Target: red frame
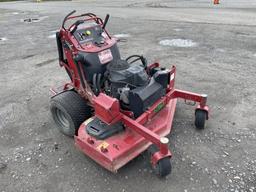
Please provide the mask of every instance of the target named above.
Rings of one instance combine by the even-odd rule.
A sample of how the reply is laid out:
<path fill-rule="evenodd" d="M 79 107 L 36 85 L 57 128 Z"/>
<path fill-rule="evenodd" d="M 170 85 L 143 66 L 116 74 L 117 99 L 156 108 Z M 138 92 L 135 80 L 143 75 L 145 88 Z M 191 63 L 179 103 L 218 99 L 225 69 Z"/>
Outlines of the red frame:
<path fill-rule="evenodd" d="M 79 51 L 94 52 L 99 52 L 113 46 L 117 41 L 109 36 L 106 30 L 106 45 L 101 47 L 92 46 L 88 47 L 80 45 L 70 33 L 71 25 L 68 30 L 61 28 L 60 32 L 61 40 L 70 46 L 64 48 L 64 53 L 69 64 L 60 61 L 60 66 L 66 68 L 71 75 L 71 82 L 65 84 L 61 87 L 61 91 L 51 89 L 52 94 L 55 95 L 62 91 L 73 88 L 95 108 L 95 117 L 99 118 L 107 124 L 112 124 L 118 121 L 122 121 L 126 128 L 123 132 L 106 139 L 104 141 L 98 140 L 87 134 L 85 130 L 88 120 L 81 125 L 75 138 L 75 143 L 77 147 L 107 169 L 111 171 L 115 172 L 121 167 L 147 149 L 149 145 L 154 144 L 158 147 L 159 151 L 152 155 L 151 162 L 154 166 L 161 159 L 167 157 L 171 157 L 171 153 L 168 147 L 168 139 L 164 137 L 169 134 L 171 130 L 171 126 L 176 106 L 177 97 L 186 100 L 190 100 L 199 103 L 196 110 L 203 110 L 207 112 L 207 120 L 208 118 L 208 106 L 206 105 L 207 95 L 202 95 L 173 88 L 174 87 L 176 72 L 176 68 L 174 65 L 169 71 L 171 78 L 165 95 L 156 102 L 146 111 L 136 119 L 133 118 L 132 112 L 121 110 L 117 99 L 108 96 L 102 93 L 97 97 L 94 95 L 89 85 L 86 84 L 85 77 L 82 77 L 86 85 L 85 88 L 81 86 L 81 80 L 75 64 L 73 58 Z M 84 20 L 87 21 L 91 20 L 100 21 L 99 25 L 104 25 L 101 19 L 97 17 L 91 17 Z M 160 67 L 159 63 L 153 63 L 147 67 L 147 71 L 149 72 L 151 68 Z M 81 16 L 72 16 L 66 20 L 81 17 Z M 80 63 L 79 65 L 82 74 L 84 74 Z M 162 109 L 158 111 L 160 104 Z"/>

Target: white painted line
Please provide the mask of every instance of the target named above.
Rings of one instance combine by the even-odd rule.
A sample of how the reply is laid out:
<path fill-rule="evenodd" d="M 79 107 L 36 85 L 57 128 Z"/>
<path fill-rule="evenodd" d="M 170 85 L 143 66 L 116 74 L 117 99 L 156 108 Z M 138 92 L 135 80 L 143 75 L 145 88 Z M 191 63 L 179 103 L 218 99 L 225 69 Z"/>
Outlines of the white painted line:
<path fill-rule="evenodd" d="M 51 34 L 53 35 L 50 35 L 47 37 L 51 39 L 56 38 L 56 34 Z"/>
<path fill-rule="evenodd" d="M 124 34 L 120 33 L 122 34 L 117 34 L 113 35 L 114 37 L 119 38 L 125 38 L 130 37 L 130 34 Z"/>
<path fill-rule="evenodd" d="M 183 30 L 179 28 L 174 28 L 176 29 L 172 29 L 177 32 L 182 31 L 183 31 Z"/>
<path fill-rule="evenodd" d="M 223 53 L 226 52 L 225 50 L 221 48 L 217 48 L 216 51 Z"/>
<path fill-rule="evenodd" d="M 163 46 L 178 47 L 193 47 L 197 46 L 197 43 L 192 41 L 193 40 L 185 39 L 166 39 L 162 40 L 158 43 Z"/>
<path fill-rule="evenodd" d="M 5 37 L 0 37 L 0 42 L 2 41 L 6 41 L 9 40 Z"/>
<path fill-rule="evenodd" d="M 49 32 L 51 33 L 54 33 L 59 32 L 58 28 L 57 30 L 53 30 Z"/>

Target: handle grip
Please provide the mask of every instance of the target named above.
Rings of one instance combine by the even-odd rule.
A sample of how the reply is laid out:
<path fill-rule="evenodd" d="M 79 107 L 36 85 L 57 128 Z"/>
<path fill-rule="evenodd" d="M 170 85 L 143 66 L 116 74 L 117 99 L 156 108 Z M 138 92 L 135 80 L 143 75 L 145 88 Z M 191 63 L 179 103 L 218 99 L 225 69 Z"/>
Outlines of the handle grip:
<path fill-rule="evenodd" d="M 107 14 L 104 20 L 103 27 L 102 26 L 103 30 L 104 30 L 107 23 L 109 19 L 110 16 L 111 15 Z"/>
<path fill-rule="evenodd" d="M 71 32 L 72 35 L 76 30 L 78 26 L 79 25 L 85 22 L 82 20 L 77 20 L 74 24 L 74 26 Z"/>
<path fill-rule="evenodd" d="M 67 18 L 76 12 L 76 10 L 73 10 L 73 11 L 66 15 L 64 19 L 62 24 L 62 28 L 64 28 L 66 30 L 64 26 L 67 19 Z"/>

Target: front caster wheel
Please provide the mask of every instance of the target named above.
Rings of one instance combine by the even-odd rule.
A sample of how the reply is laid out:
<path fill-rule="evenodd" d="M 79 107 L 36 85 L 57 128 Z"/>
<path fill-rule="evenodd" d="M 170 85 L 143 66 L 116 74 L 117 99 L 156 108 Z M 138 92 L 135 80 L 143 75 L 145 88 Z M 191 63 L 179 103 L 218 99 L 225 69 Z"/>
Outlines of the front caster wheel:
<path fill-rule="evenodd" d="M 159 160 L 153 169 L 154 169 L 155 173 L 161 177 L 164 177 L 171 173 L 172 168 L 171 164 L 170 157 L 166 157 L 164 158 Z"/>
<path fill-rule="evenodd" d="M 156 174 L 157 175 L 161 177 L 164 177 L 171 173 L 172 168 L 171 164 L 170 157 L 166 157 L 164 158 L 159 160 L 155 166 L 152 166 L 153 170 Z M 150 159 L 151 157 L 152 159 L 153 154 L 159 151 L 159 150 L 155 144 L 152 144 L 148 149 L 147 151 Z"/>
<path fill-rule="evenodd" d="M 204 129 L 205 127 L 205 123 L 207 116 L 207 112 L 203 110 L 196 110 L 195 115 L 195 124 L 196 128 L 200 129 Z"/>

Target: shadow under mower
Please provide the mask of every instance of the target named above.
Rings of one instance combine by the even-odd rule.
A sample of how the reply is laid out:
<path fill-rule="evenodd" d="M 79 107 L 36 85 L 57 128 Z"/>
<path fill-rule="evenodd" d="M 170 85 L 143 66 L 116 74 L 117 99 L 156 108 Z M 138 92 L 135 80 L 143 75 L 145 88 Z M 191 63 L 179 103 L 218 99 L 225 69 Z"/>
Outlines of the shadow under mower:
<path fill-rule="evenodd" d="M 146 59 L 142 56 L 138 55 L 133 55 L 125 59 L 121 59 L 117 43 L 118 39 L 110 36 L 106 29 L 106 25 L 109 19 L 107 14 L 104 20 L 91 13 L 87 13 L 79 15 L 74 15 L 75 11 L 71 11 L 64 19 L 61 29 L 56 35 L 60 66 L 65 68 L 71 80 L 60 87 L 51 89 L 52 96 L 50 103 L 50 107 L 53 118 L 61 132 L 75 138 L 75 144 L 80 150 L 99 164 L 110 171 L 115 172 L 120 168 L 146 150 L 149 150 L 151 165 L 157 175 L 162 176 L 168 175 L 171 171 L 171 153 L 168 147 L 169 139 L 165 136 L 170 133 L 176 106 L 177 98 L 181 98 L 187 101 L 192 101 L 199 104 L 195 110 L 195 126 L 199 129 L 203 129 L 208 118 L 208 106 L 206 105 L 207 95 L 194 93 L 176 89 L 174 87 L 176 71 L 175 65 L 168 69 L 160 67 L 159 63 L 148 64 Z"/>

